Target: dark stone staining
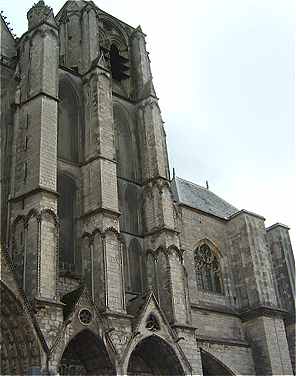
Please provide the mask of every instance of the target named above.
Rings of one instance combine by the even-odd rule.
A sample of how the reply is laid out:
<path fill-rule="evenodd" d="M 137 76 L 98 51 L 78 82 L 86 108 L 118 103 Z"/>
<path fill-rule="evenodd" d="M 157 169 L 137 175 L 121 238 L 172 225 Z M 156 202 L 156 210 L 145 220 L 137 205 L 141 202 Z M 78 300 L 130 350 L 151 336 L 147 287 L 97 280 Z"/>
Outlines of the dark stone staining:
<path fill-rule="evenodd" d="M 93 285 L 92 276 L 92 256 L 91 249 L 88 238 L 84 238 L 86 239 L 83 239 L 82 250 L 82 270 L 83 278 L 85 282 L 87 287 L 88 287 L 90 292 L 92 292 L 92 283 Z"/>
<path fill-rule="evenodd" d="M 58 157 L 67 161 L 74 162 L 78 162 L 79 156 L 78 150 L 79 138 L 79 106 L 76 94 L 69 84 L 62 81 L 59 88 L 59 98 L 60 100 L 58 110 Z"/>
<path fill-rule="evenodd" d="M 144 265 L 143 250 L 140 242 L 137 238 L 132 238 L 128 244 L 128 240 L 124 250 L 123 257 L 125 277 L 125 289 L 128 297 L 133 297 L 143 292 L 144 286 Z"/>
<path fill-rule="evenodd" d="M 133 123 L 128 114 L 123 108 L 117 105 L 114 105 L 113 113 L 114 117 L 115 135 L 115 140 L 116 154 L 118 165 L 117 171 L 119 177 L 135 182 L 139 181 L 139 160 L 137 146 L 135 136 L 133 133 Z"/>
<path fill-rule="evenodd" d="M 116 148 L 118 182 L 119 208 L 122 214 L 120 220 L 121 231 L 130 233 L 136 235 L 140 235 L 142 232 L 142 188 L 138 185 L 140 178 L 139 165 L 140 167 L 139 153 L 137 145 L 135 131 L 132 120 L 129 117 L 128 113 L 121 107 L 117 105 L 114 105 L 115 144 Z"/>
<path fill-rule="evenodd" d="M 24 225 L 23 221 L 20 221 L 20 222 L 16 224 L 14 231 L 13 238 L 13 248 L 12 257 L 16 272 L 19 287 L 23 287 L 24 264 L 24 256 L 25 252 L 24 241 Z"/>
<path fill-rule="evenodd" d="M 58 204 L 58 214 L 60 222 L 59 245 L 59 250 L 60 266 L 62 270 L 69 271 L 74 271 L 75 251 L 75 219 L 74 219 L 76 212 L 76 185 L 73 179 L 67 175 L 59 174 L 58 177 L 58 191 L 59 195 Z"/>
<path fill-rule="evenodd" d="M 119 207 L 121 213 L 120 222 L 121 230 L 135 235 L 140 235 L 142 232 L 142 188 L 136 185 L 120 179 L 118 181 Z"/>
<path fill-rule="evenodd" d="M 146 269 L 145 267 L 146 273 L 146 288 L 153 291 L 156 297 L 157 299 L 158 297 L 157 279 L 156 276 L 156 267 L 157 269 L 156 261 L 153 255 L 149 253 L 146 257 Z"/>
<path fill-rule="evenodd" d="M 131 291 L 136 292 L 141 292 L 142 290 L 142 270 L 141 266 L 142 252 L 142 248 L 140 245 L 139 241 L 136 239 L 132 239 L 129 246 L 128 250 L 128 254 L 130 270 L 130 285 Z"/>

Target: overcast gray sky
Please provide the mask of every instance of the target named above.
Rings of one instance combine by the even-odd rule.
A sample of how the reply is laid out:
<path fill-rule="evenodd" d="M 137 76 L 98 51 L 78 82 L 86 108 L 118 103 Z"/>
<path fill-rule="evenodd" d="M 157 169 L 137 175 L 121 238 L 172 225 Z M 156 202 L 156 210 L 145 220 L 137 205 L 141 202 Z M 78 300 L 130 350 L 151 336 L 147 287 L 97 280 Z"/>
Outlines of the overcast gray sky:
<path fill-rule="evenodd" d="M 267 227 L 277 221 L 291 226 L 290 236 L 296 249 L 295 182 L 295 164 L 296 160 L 294 118 L 294 73 L 295 0 L 185 0 L 181 1 L 103 0 L 94 0 L 99 7 L 135 27 L 140 24 L 147 35 L 147 45 L 152 63 L 152 70 L 166 128 L 171 168 L 175 167 L 177 175 L 202 185 L 208 180 L 210 189 L 240 209 L 244 208 L 265 216 Z M 29 0 L 1 0 L 1 6 L 19 37 L 26 29 L 26 12 L 34 2 Z M 48 5 L 53 6 L 55 15 L 65 1 L 59 0 L 47 0 Z"/>

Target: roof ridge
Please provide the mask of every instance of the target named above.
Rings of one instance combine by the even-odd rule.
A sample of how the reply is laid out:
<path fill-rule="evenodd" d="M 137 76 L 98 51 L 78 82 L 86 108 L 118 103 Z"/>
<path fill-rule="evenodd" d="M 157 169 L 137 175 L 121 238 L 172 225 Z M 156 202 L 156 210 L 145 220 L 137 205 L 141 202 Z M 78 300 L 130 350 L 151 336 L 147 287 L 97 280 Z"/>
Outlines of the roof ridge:
<path fill-rule="evenodd" d="M 202 186 L 194 182 L 192 182 L 186 179 L 178 177 L 178 176 L 175 177 L 180 180 L 181 180 L 190 184 L 198 187 L 203 189 L 207 191 L 209 191 L 213 193 L 213 192 L 205 187 Z"/>

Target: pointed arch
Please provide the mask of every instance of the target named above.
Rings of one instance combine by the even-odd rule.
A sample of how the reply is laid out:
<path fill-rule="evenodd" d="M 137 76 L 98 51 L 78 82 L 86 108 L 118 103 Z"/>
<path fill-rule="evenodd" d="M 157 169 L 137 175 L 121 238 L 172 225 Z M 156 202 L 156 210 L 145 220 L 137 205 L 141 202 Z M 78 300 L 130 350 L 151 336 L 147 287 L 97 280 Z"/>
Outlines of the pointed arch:
<path fill-rule="evenodd" d="M 116 371 L 106 348 L 104 341 L 97 335 L 88 329 L 84 329 L 74 336 L 66 346 L 59 364 L 59 375 L 99 375 L 101 374 L 106 375 L 116 375 Z"/>
<path fill-rule="evenodd" d="M 81 103 L 78 90 L 72 79 L 68 75 L 64 74 L 61 77 L 59 84 L 58 126 L 58 141 L 57 139 L 58 149 L 57 154 L 59 158 L 74 163 L 79 161 L 79 145 L 82 144 L 81 137 L 83 136 L 81 124 L 82 120 L 81 111 Z"/>
<path fill-rule="evenodd" d="M 200 245 L 205 244 L 209 246 L 212 250 L 218 257 L 223 258 L 223 255 L 219 246 L 216 242 L 213 241 L 208 238 L 205 238 L 201 239 L 195 244 L 194 249 L 197 249 Z"/>
<path fill-rule="evenodd" d="M 133 375 L 145 374 L 154 375 L 185 375 L 184 368 L 175 351 L 169 343 L 159 336 L 153 335 L 145 338 L 136 345 L 131 354 L 128 362 L 127 375 Z"/>
<path fill-rule="evenodd" d="M 196 280 L 198 289 L 207 291 L 213 293 L 224 294 L 223 280 L 222 276 L 221 267 L 221 254 L 219 250 L 209 239 L 204 239 L 199 241 L 194 251 L 194 263 L 196 275 Z"/>
<path fill-rule="evenodd" d="M 29 374 L 31 368 L 39 368 L 41 364 L 40 351 L 40 344 L 31 321 L 31 317 L 28 316 L 22 304 L 5 284 L 0 280 L 1 308 L 1 344 L 0 365 L 1 373 L 4 375 Z"/>
<path fill-rule="evenodd" d="M 119 50 L 123 52 L 127 50 L 128 44 L 128 37 L 126 32 L 122 26 L 117 22 L 113 22 L 115 21 L 110 17 L 108 15 L 100 14 L 99 17 L 99 21 L 103 23 L 103 29 L 106 30 L 106 33 L 111 43 L 115 44 Z M 114 32 L 109 32 L 112 30 Z"/>
<path fill-rule="evenodd" d="M 175 245 L 170 245 L 167 250 L 168 252 L 168 254 L 177 255 L 175 256 L 179 259 L 180 263 L 183 263 L 183 255 L 181 250 Z"/>
<path fill-rule="evenodd" d="M 218 359 L 214 356 L 201 348 L 200 349 L 202 363 L 203 375 L 206 376 L 214 376 L 218 375 L 225 376 L 235 376 L 234 372 L 231 371 L 229 367 L 228 367 Z"/>

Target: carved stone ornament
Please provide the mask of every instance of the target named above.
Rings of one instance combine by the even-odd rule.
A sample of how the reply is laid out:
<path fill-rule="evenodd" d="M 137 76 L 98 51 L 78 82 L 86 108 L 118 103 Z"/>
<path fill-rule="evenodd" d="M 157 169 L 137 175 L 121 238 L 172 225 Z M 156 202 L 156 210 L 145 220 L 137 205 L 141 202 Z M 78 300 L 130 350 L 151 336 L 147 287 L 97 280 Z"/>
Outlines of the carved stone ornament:
<path fill-rule="evenodd" d="M 78 315 L 79 321 L 84 325 L 89 325 L 92 321 L 92 313 L 87 309 L 81 309 Z"/>
<path fill-rule="evenodd" d="M 197 251 L 195 254 L 194 261 L 195 259 L 195 265 L 198 270 L 205 268 L 205 269 L 212 270 L 216 273 L 219 272 L 219 264 L 217 259 L 211 249 L 206 245 L 202 245 Z"/>
<path fill-rule="evenodd" d="M 160 326 L 156 317 L 152 314 L 150 314 L 147 319 L 146 324 L 146 328 L 151 331 L 153 332 L 158 331 L 160 330 Z"/>

